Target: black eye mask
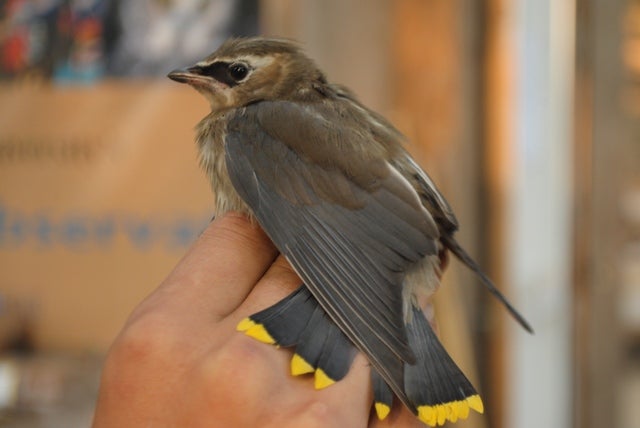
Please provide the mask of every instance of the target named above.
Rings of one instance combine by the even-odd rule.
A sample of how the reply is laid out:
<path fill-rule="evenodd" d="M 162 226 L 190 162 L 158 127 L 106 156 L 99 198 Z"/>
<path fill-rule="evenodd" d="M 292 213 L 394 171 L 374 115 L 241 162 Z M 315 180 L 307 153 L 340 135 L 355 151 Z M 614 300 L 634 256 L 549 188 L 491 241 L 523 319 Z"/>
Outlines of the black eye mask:
<path fill-rule="evenodd" d="M 230 87 L 234 87 L 247 76 L 249 70 L 247 66 L 241 63 L 215 62 L 214 63 L 206 66 L 195 66 L 188 70 L 194 73 L 211 77 L 220 82 Z"/>

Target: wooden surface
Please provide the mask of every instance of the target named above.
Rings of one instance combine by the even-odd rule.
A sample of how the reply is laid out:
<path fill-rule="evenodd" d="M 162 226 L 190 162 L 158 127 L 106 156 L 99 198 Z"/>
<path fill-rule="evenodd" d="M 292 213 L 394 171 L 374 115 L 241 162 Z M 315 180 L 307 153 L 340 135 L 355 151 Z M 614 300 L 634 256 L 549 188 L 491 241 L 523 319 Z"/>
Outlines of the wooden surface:
<path fill-rule="evenodd" d="M 483 137 L 484 149 L 482 158 L 485 188 L 486 227 L 483 231 L 482 240 L 488 243 L 488 272 L 495 282 L 508 294 L 506 282 L 504 259 L 506 255 L 506 209 L 510 183 L 513 173 L 510 169 L 513 156 L 511 149 L 514 138 L 514 121 L 513 104 L 515 100 L 514 89 L 515 70 L 513 69 L 515 48 L 513 44 L 514 6 L 512 0 L 491 0 L 486 2 L 484 11 L 483 76 L 482 114 L 484 129 Z M 491 416 L 491 426 L 497 428 L 504 427 L 504 407 L 508 401 L 508 393 L 505 389 L 504 375 L 508 371 L 505 344 L 504 322 L 504 312 L 491 297 L 483 296 L 489 310 L 485 321 L 487 329 L 484 338 L 486 346 L 483 360 L 485 364 L 482 368 L 486 370 L 487 402 L 488 412 Z"/>
<path fill-rule="evenodd" d="M 39 350 L 106 351 L 134 306 L 164 278 L 205 225 L 213 212 L 213 202 L 207 182 L 197 163 L 193 126 L 209 111 L 206 101 L 194 91 L 174 84 L 167 82 L 105 82 L 89 87 L 64 87 L 45 85 L 3 85 L 0 89 L 0 284 L 3 301 L 23 311 Z"/>
<path fill-rule="evenodd" d="M 592 174 L 593 166 L 593 137 L 592 133 L 593 117 L 593 53 L 591 48 L 593 13 L 588 1 L 578 1 L 577 5 L 575 109 L 575 161 L 574 176 L 575 190 L 574 203 L 576 215 L 574 226 L 574 304 L 575 336 L 573 346 L 574 358 L 576 362 L 574 370 L 574 427 L 590 427 L 589 409 L 591 405 L 589 371 L 588 363 L 590 346 L 589 321 L 591 309 L 594 304 L 590 291 L 589 283 L 591 275 L 591 257 L 590 252 L 593 246 L 592 241 L 593 206 L 591 201 L 593 190 Z"/>
<path fill-rule="evenodd" d="M 638 427 L 637 403 L 628 399 L 637 395 L 637 380 L 633 388 L 628 381 L 637 375 L 637 359 L 626 350 L 633 348 L 635 338 L 625 335 L 628 327 L 624 325 L 624 308 L 638 300 L 637 274 L 634 285 L 628 283 L 631 278 L 624 272 L 638 270 L 640 259 L 632 249 L 638 246 L 640 223 L 640 207 L 628 202 L 640 193 L 640 150 L 637 145 L 640 134 L 640 99 L 637 82 L 640 75 L 640 2 L 633 0 L 580 0 L 578 4 L 578 32 L 576 124 L 576 243 L 575 284 L 576 318 L 575 361 L 575 427 L 621 426 Z M 628 295 L 624 292 L 636 289 Z"/>

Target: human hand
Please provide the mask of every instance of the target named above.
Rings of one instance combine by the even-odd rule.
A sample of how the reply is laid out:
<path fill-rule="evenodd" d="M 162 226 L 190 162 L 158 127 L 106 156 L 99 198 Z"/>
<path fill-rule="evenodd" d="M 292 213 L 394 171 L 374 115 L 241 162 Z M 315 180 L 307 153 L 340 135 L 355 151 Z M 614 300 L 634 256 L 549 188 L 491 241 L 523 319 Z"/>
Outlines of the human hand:
<path fill-rule="evenodd" d="M 266 345 L 237 332 L 236 326 L 240 320 L 280 300 L 297 288 L 302 282 L 260 228 L 238 214 L 228 214 L 213 221 L 161 285 L 135 309 L 109 352 L 104 368 L 93 428 L 112 427 L 269 427 L 347 427 L 422 426 L 408 409 L 398 403 L 385 421 L 379 421 L 373 412 L 369 366 L 363 355 L 358 355 L 346 377 L 328 388 L 315 391 L 312 377 L 289 375 L 291 351 Z"/>

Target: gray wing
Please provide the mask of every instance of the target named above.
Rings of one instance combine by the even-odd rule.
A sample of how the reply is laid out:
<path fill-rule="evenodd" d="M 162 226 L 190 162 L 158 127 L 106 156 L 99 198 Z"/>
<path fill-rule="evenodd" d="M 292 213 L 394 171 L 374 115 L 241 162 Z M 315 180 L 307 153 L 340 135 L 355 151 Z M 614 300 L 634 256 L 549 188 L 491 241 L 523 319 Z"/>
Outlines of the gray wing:
<path fill-rule="evenodd" d="M 407 152 L 402 155 L 398 156 L 393 159 L 394 166 L 406 177 L 410 177 L 423 203 L 439 226 L 449 235 L 453 234 L 459 227 L 458 221 L 450 206 L 444 197 L 437 188 L 427 173 L 410 157 Z"/>
<path fill-rule="evenodd" d="M 230 120 L 226 137 L 226 166 L 235 189 L 251 209 L 262 227 L 289 261 L 327 313 L 381 373 L 399 395 L 402 390 L 402 361 L 413 362 L 415 357 L 408 343 L 403 319 L 402 286 L 405 269 L 426 255 L 436 253 L 437 227 L 410 184 L 383 160 L 365 159 L 371 166 L 366 185 L 362 176 L 367 166 L 358 158 L 344 162 L 345 156 L 358 155 L 354 151 L 367 149 L 367 133 L 332 128 L 325 133 L 327 123 L 336 123 L 329 110 L 314 110 L 286 102 L 263 102 L 249 106 Z M 325 154 L 315 156 L 320 145 L 330 146 L 339 160 L 332 164 Z M 354 182 L 355 173 L 361 174 Z"/>
<path fill-rule="evenodd" d="M 454 213 L 447 201 L 437 188 L 429 176 L 412 158 L 406 151 L 402 150 L 392 157 L 392 162 L 393 166 L 412 182 L 423 203 L 439 226 L 450 235 L 458 229 L 459 225 Z M 357 105 L 376 121 L 384 125 L 384 131 L 378 137 L 386 141 L 404 139 L 401 133 L 394 128 L 385 118 L 361 104 L 348 88 L 336 85 L 335 89 L 339 97 L 344 98 Z"/>

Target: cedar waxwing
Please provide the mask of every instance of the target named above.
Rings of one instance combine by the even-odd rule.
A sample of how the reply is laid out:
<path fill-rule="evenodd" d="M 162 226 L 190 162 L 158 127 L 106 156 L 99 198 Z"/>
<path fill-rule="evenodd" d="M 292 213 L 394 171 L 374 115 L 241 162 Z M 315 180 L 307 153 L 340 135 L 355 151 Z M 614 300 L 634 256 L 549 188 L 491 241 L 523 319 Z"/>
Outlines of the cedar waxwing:
<path fill-rule="evenodd" d="M 419 296 L 431 295 L 438 285 L 441 266 L 448 249 L 473 271 L 528 332 L 531 328 L 453 238 L 459 225 L 450 207 L 432 181 L 403 148 L 404 138 L 386 119 L 362 105 L 348 89 L 328 82 L 316 64 L 293 41 L 278 39 L 246 38 L 229 40 L 207 58 L 185 70 L 175 70 L 167 76 L 176 81 L 189 84 L 208 99 L 212 111 L 197 125 L 197 142 L 201 162 L 215 193 L 217 216 L 230 210 L 243 212 L 258 222 L 304 282 L 299 289 L 278 303 L 241 321 L 237 329 L 262 342 L 296 349 L 291 362 L 292 375 L 314 373 L 316 388 L 323 388 L 345 377 L 358 349 L 370 360 L 376 413 L 381 420 L 389 414 L 394 395 L 426 424 L 433 426 L 468 417 L 469 408 L 483 413 L 483 404 L 476 391 L 443 348 L 417 302 Z"/>

